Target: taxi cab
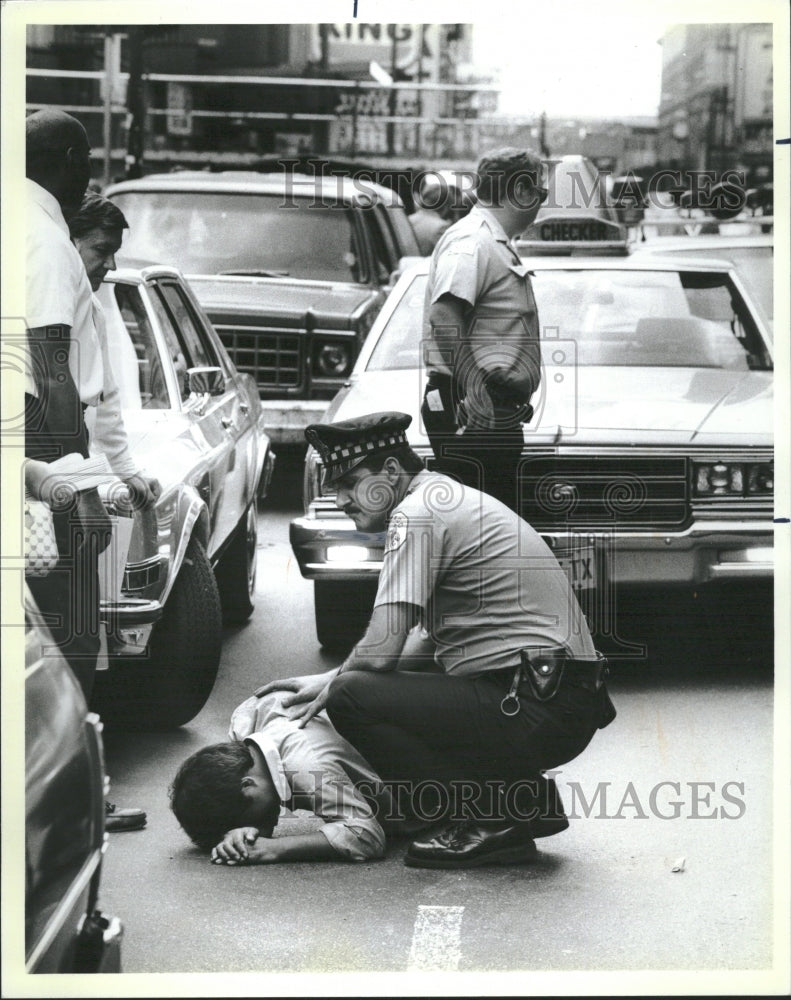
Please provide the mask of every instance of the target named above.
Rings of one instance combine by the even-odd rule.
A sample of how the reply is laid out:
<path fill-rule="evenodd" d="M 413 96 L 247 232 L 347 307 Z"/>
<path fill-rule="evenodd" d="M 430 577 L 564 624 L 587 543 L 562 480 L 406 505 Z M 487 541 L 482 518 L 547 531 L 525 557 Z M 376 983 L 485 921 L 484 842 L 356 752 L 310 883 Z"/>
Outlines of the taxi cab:
<path fill-rule="evenodd" d="M 533 401 L 534 417 L 524 428 L 524 451 L 518 474 L 525 515 L 555 551 L 582 600 L 595 636 L 612 633 L 615 595 L 656 587 L 697 594 L 701 589 L 773 580 L 772 337 L 761 310 L 731 261 L 630 253 L 623 229 L 598 213 L 545 211 L 516 245 L 529 266 L 542 329 L 542 381 Z M 314 581 L 317 634 L 322 645 L 343 644 L 365 624 L 382 561 L 383 537 L 361 534 L 335 506 L 332 491 L 323 486 L 319 457 L 309 450 L 305 470 L 305 514 L 291 522 L 290 541 L 303 576 Z M 420 339 L 428 260 L 404 272 L 377 320 L 353 372 L 324 417 L 328 422 L 388 409 L 411 412 L 410 443 L 431 468 L 433 457 L 419 414 L 425 380 Z"/>

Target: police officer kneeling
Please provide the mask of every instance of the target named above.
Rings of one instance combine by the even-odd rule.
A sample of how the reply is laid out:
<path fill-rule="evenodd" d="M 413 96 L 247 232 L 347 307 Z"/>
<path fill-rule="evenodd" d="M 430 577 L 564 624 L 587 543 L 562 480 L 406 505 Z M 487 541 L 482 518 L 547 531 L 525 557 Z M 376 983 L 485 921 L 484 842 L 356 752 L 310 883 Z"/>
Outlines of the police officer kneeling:
<path fill-rule="evenodd" d="M 605 688 L 606 661 L 595 651 L 585 620 L 565 574 L 549 548 L 531 526 L 496 499 L 428 470 L 406 442 L 407 414 L 387 412 L 343 422 L 309 426 L 305 435 L 322 456 L 326 481 L 337 486 L 337 504 L 363 533 L 387 531 L 383 563 L 372 615 L 366 633 L 340 667 L 325 673 L 270 682 L 255 693 L 287 689 L 302 726 L 324 707 L 336 728 L 398 792 L 410 792 L 409 806 L 420 818 L 448 821 L 409 846 L 405 864 L 420 867 L 459 867 L 530 861 L 536 854 L 534 839 L 556 833 L 569 826 L 554 781 L 542 773 L 574 759 L 616 714 Z M 419 626 L 432 637 L 437 672 L 420 672 L 414 652 Z"/>

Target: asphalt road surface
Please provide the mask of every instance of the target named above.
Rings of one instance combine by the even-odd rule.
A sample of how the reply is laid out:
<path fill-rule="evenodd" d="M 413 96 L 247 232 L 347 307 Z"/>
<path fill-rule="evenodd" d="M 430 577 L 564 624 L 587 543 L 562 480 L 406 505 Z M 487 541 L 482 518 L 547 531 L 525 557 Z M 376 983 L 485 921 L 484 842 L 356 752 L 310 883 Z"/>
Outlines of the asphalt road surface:
<path fill-rule="evenodd" d="M 357 865 L 338 863 L 226 868 L 212 865 L 185 837 L 168 808 L 167 787 L 181 761 L 203 744 L 225 738 L 231 710 L 261 683 L 272 678 L 322 670 L 340 661 L 318 647 L 313 624 L 312 585 L 301 578 L 288 543 L 288 521 L 298 512 L 296 501 L 272 499 L 260 515 L 257 608 L 247 626 L 226 630 L 220 674 L 209 702 L 193 723 L 171 733 L 106 733 L 106 760 L 113 802 L 146 807 L 150 819 L 144 831 L 112 835 L 105 861 L 101 906 L 124 920 L 124 973 L 220 973 L 218 993 L 231 995 L 231 973 L 379 973 L 380 994 L 400 991 L 393 973 L 417 972 L 427 996 L 434 971 L 450 993 L 466 991 L 448 973 L 515 973 L 510 991 L 522 995 L 547 991 L 540 974 L 580 970 L 569 992 L 596 991 L 597 974 L 629 969 L 656 983 L 653 970 L 676 970 L 685 993 L 694 986 L 693 970 L 718 974 L 726 992 L 739 992 L 739 969 L 756 985 L 772 960 L 772 745 L 773 723 L 771 617 L 767 611 L 750 619 L 751 635 L 734 656 L 710 651 L 714 624 L 667 629 L 674 611 L 650 604 L 629 619 L 629 627 L 648 644 L 648 659 L 616 662 L 610 689 L 619 717 L 556 778 L 572 821 L 569 831 L 541 842 L 538 861 L 526 866 L 454 871 L 415 870 L 402 865 L 407 842 L 392 842 L 385 860 Z M 309 829 L 317 820 L 301 812 L 280 821 L 279 833 Z M 252 995 L 265 995 L 263 980 L 255 976 Z M 163 995 L 153 979 L 150 991 L 134 995 Z M 270 991 L 281 995 L 289 989 L 282 981 Z M 209 995 L 211 987 L 178 995 Z"/>

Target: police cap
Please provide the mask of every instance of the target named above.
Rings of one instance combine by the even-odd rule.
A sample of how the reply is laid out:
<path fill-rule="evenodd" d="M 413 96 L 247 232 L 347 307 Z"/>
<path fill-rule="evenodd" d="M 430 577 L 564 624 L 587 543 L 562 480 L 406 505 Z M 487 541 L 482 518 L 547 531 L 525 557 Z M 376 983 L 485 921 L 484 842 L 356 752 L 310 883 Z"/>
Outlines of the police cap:
<path fill-rule="evenodd" d="M 304 431 L 307 440 L 319 453 L 325 469 L 325 482 L 332 483 L 371 457 L 407 445 L 406 429 L 413 419 L 409 414 L 389 411 L 364 415 L 353 419 L 331 423 L 310 424 Z"/>

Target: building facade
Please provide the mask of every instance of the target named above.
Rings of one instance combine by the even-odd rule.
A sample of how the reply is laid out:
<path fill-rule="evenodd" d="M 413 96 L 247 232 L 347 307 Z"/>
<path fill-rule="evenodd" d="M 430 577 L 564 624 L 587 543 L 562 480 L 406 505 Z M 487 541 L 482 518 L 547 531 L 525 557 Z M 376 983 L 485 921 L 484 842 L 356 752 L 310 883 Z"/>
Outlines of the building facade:
<path fill-rule="evenodd" d="M 688 24 L 674 26 L 662 37 L 663 61 L 657 144 L 657 156 L 662 166 L 685 170 L 711 170 L 719 175 L 728 170 L 744 170 L 747 186 L 771 180 L 773 148 L 772 55 L 772 24 Z"/>
<path fill-rule="evenodd" d="M 262 157 L 317 154 L 333 158 L 359 159 L 377 165 L 464 164 L 474 158 L 479 144 L 474 123 L 497 108 L 497 89 L 480 80 L 462 80 L 457 69 L 471 60 L 473 26 L 466 24 L 352 24 L 158 25 L 126 26 L 30 26 L 27 42 L 28 71 L 27 109 L 56 104 L 84 120 L 97 155 L 103 152 L 108 131 L 105 98 L 109 89 L 111 96 L 109 144 L 114 165 L 122 164 L 133 128 L 148 170 L 177 165 L 253 165 Z M 110 80 L 58 76 L 58 71 L 101 71 L 108 68 Z"/>

